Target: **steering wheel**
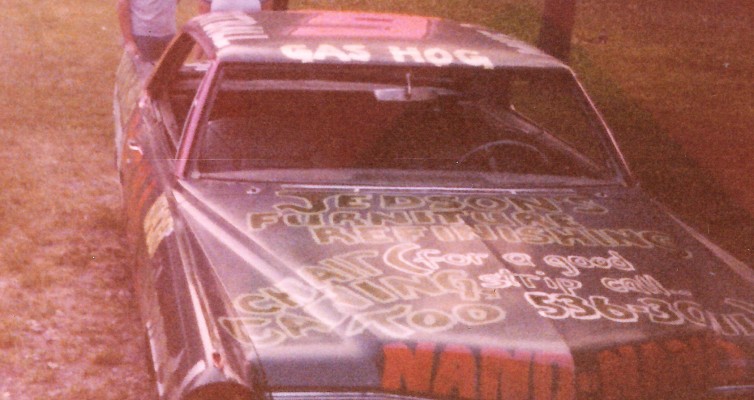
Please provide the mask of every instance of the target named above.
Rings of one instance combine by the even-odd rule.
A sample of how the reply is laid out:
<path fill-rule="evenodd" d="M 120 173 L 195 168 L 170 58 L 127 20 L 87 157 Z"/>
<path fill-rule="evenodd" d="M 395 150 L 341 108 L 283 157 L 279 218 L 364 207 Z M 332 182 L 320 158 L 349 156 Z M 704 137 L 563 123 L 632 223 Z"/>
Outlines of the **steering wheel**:
<path fill-rule="evenodd" d="M 473 161 L 478 161 L 483 156 L 482 160 L 486 160 L 487 166 L 493 171 L 500 171 L 498 163 L 506 167 L 503 170 L 514 172 L 522 172 L 527 170 L 536 169 L 531 167 L 540 167 L 550 165 L 549 157 L 538 148 L 533 145 L 514 140 L 507 139 L 489 142 L 478 146 L 464 153 L 455 163 L 459 165 L 469 164 Z"/>

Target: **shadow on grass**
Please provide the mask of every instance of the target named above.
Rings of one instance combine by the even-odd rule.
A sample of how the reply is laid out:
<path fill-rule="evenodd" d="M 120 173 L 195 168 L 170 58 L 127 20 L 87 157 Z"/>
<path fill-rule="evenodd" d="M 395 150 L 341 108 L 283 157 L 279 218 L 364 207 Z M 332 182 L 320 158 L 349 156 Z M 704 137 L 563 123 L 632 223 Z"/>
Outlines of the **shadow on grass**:
<path fill-rule="evenodd" d="M 754 266 L 754 217 L 732 200 L 719 183 L 681 148 L 653 117 L 649 110 L 644 109 L 614 82 L 606 72 L 591 63 L 584 49 L 576 48 L 573 54 L 573 64 L 585 83 L 590 94 L 612 129 L 621 148 L 645 192 L 668 207 L 685 221 L 719 245 L 750 266 Z"/>

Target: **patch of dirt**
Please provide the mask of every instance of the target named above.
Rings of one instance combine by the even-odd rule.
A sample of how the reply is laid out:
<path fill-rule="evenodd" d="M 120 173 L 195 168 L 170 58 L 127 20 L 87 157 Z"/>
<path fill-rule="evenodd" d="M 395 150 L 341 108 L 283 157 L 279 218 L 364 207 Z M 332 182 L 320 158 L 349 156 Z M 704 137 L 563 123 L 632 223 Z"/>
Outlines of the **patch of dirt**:
<path fill-rule="evenodd" d="M 98 147 L 105 149 L 109 143 L 93 139 L 89 131 L 70 128 L 64 130 L 48 127 L 23 127 L 12 131 L 0 129 L 0 141 L 15 144 L 0 148 L 0 158 L 13 167 L 0 170 L 0 180 L 14 185 L 0 193 L 3 218 L 0 224 L 0 345 L 0 399 L 150 399 L 153 395 L 153 386 L 147 373 L 142 326 L 131 286 L 128 251 L 123 238 L 119 189 L 114 170 L 103 170 L 103 165 L 111 164 L 110 151 L 93 151 Z M 56 137 L 54 144 L 44 139 Z"/>

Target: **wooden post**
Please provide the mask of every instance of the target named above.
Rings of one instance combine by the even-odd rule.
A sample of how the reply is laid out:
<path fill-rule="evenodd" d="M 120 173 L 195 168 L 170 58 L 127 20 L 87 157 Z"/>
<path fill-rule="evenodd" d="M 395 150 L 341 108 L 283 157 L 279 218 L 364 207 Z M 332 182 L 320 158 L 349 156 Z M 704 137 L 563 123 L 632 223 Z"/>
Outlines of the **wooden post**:
<path fill-rule="evenodd" d="M 288 0 L 273 0 L 273 7 L 272 5 L 273 10 L 278 10 L 282 11 L 288 9 Z"/>
<path fill-rule="evenodd" d="M 563 61 L 567 61 L 569 57 L 571 45 L 571 39 L 575 18 L 575 14 L 576 0 L 545 0 L 543 13 L 542 24 L 537 42 L 537 46 L 547 53 Z"/>

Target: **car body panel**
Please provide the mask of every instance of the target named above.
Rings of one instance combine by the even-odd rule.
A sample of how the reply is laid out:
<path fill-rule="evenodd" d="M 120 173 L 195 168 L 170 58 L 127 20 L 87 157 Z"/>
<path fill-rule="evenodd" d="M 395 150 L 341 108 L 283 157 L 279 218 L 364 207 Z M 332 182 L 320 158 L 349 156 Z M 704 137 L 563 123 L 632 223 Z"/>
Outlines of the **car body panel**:
<path fill-rule="evenodd" d="M 372 362 L 393 345 L 431 343 L 438 348 L 455 346 L 472 353 L 485 350 L 490 342 L 507 351 L 536 351 L 573 367 L 574 360 L 598 349 L 609 352 L 617 342 L 646 346 L 681 337 L 695 343 L 719 333 L 738 358 L 751 347 L 745 338 L 750 334 L 750 281 L 737 287 L 730 283 L 743 280 L 693 238 L 677 244 L 672 238 L 682 237 L 680 227 L 648 202 L 645 209 L 635 208 L 643 199 L 640 193 L 613 193 L 599 197 L 567 192 L 546 192 L 533 195 L 485 192 L 474 194 L 361 191 L 305 191 L 255 185 L 254 194 L 249 194 L 249 184 L 238 187 L 222 183 L 189 189 L 217 225 L 194 227 L 195 232 L 214 232 L 203 239 L 210 258 L 219 257 L 214 271 L 221 276 L 237 317 L 220 321 L 225 330 L 242 342 L 256 342 L 256 352 L 264 359 L 270 385 L 291 389 L 306 382 L 313 387 L 379 389 L 382 374 Z M 627 225 L 630 216 L 617 212 L 629 203 L 641 218 Z M 221 227 L 241 235 L 234 241 L 217 239 Z M 468 204 L 494 204 L 507 211 L 485 212 Z M 374 224 L 389 215 L 392 221 L 413 221 L 411 225 Z M 310 374 L 314 365 L 330 370 L 333 374 Z M 340 217 L 362 222 L 353 226 L 336 222 Z M 239 327 L 252 324 L 251 337 Z M 600 265 L 577 267 L 588 260 Z M 235 243 L 236 249 L 223 248 L 223 243 Z M 307 212 L 318 207 L 319 198 L 323 202 L 318 213 Z M 299 227 L 304 219 L 318 222 Z M 553 304 L 570 304 L 567 311 Z M 427 327 L 421 317 L 435 321 Z M 496 218 L 498 223 L 478 223 Z M 238 260 L 227 257 L 238 252 Z M 253 249 L 254 257 L 243 252 Z M 197 216 L 189 224 L 199 224 Z"/>
<path fill-rule="evenodd" d="M 255 13 L 209 14 L 190 21 L 157 66 L 140 97 L 116 95 L 117 110 L 132 110 L 116 120 L 124 134 L 117 144 L 129 241 L 135 250 L 135 285 L 154 363 L 159 394 L 176 400 L 215 383 L 245 386 L 248 396 L 283 398 L 401 396 L 428 398 L 507 399 L 670 399 L 711 398 L 725 393 L 750 396 L 754 379 L 754 281 L 751 271 L 641 193 L 616 148 L 614 165 L 624 180 L 597 184 L 509 187 L 439 184 L 365 184 L 307 181 L 293 172 L 280 179 L 230 175 L 204 176 L 192 172 L 192 161 L 223 64 L 311 64 L 325 69 L 358 64 L 376 68 L 413 67 L 492 69 L 518 68 L 570 70 L 559 62 L 511 38 L 482 28 L 431 18 L 327 12 Z M 184 114 L 172 121 L 158 95 L 184 80 L 198 81 L 188 93 Z M 118 71 L 116 94 L 134 90 L 134 78 L 127 65 Z M 195 44 L 207 58 L 194 65 L 181 64 Z M 605 143 L 615 144 L 606 130 Z"/>
<path fill-rule="evenodd" d="M 305 63 L 310 62 L 342 64 L 351 63 L 414 65 L 424 64 L 437 66 L 458 65 L 487 68 L 492 68 L 496 65 L 519 66 L 547 66 L 562 65 L 539 50 L 507 36 L 480 27 L 450 23 L 440 19 L 410 16 L 333 12 L 292 12 L 282 14 L 264 13 L 250 15 L 239 13 L 225 13 L 193 20 L 185 29 L 206 37 L 211 44 L 209 50 L 218 60 L 229 62 L 233 61 L 275 63 Z"/>

